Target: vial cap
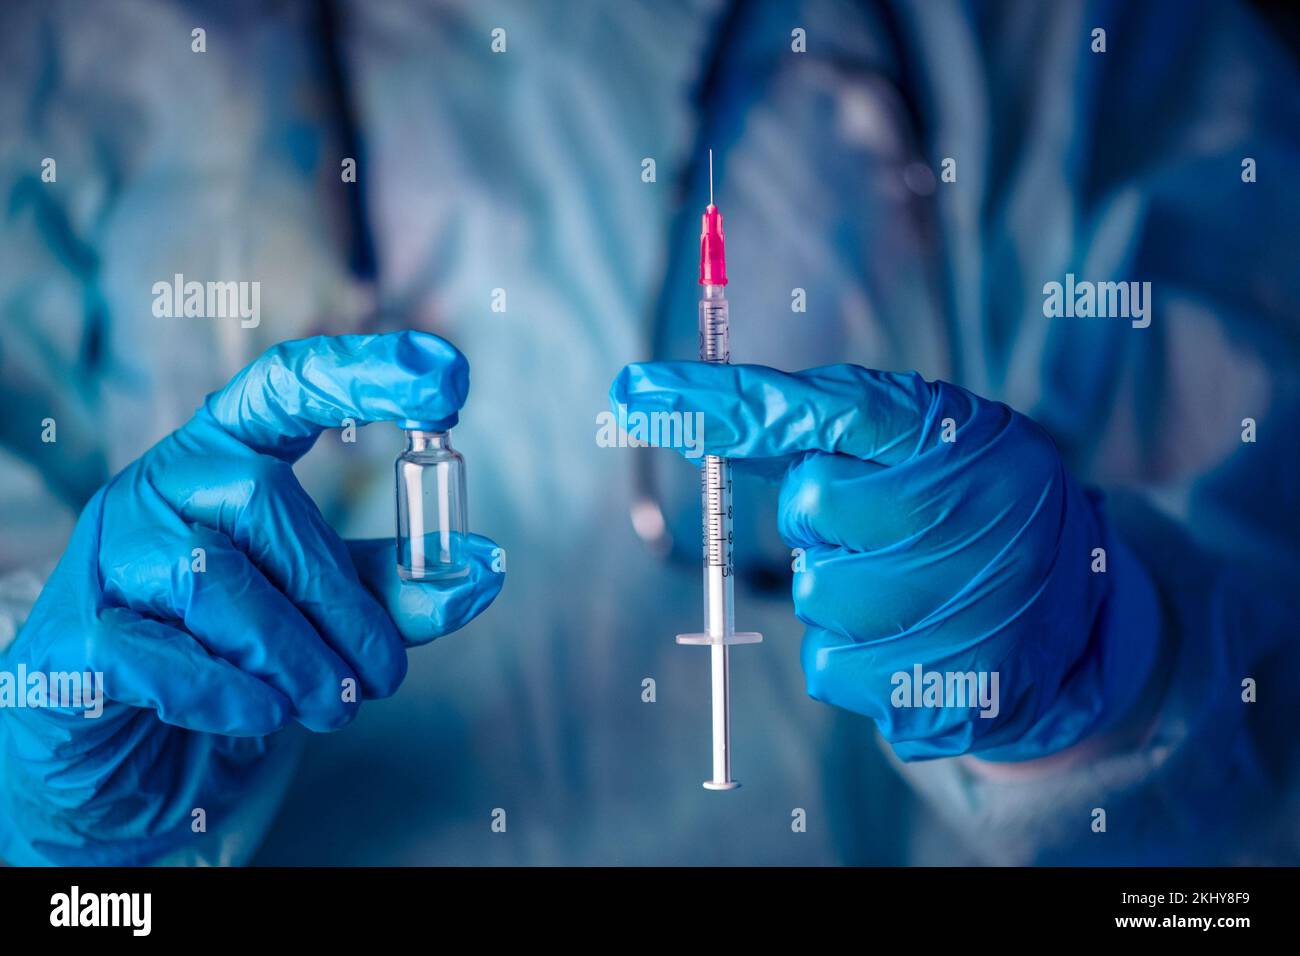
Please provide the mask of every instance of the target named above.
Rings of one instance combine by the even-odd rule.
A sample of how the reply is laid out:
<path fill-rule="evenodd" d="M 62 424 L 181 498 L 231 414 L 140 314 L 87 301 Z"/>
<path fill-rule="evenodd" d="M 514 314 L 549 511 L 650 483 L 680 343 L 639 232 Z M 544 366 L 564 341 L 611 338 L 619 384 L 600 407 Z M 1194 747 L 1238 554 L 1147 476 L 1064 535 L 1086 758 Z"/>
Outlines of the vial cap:
<path fill-rule="evenodd" d="M 445 432 L 458 424 L 459 418 L 457 412 L 453 412 L 450 416 L 441 419 L 427 420 L 403 419 L 398 421 L 399 428 L 406 430 L 413 430 L 439 432 Z"/>

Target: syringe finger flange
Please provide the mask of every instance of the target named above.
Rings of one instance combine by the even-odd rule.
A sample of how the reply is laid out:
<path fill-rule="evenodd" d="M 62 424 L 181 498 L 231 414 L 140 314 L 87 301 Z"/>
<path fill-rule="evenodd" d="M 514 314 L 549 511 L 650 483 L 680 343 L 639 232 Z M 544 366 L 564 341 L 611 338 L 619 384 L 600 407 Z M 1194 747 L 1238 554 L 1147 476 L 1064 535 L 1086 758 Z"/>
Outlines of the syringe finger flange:
<path fill-rule="evenodd" d="M 699 632 L 693 633 L 678 634 L 675 639 L 677 644 L 696 646 L 723 646 L 762 643 L 763 637 L 759 632 L 736 632 L 728 636 L 719 637 Z"/>

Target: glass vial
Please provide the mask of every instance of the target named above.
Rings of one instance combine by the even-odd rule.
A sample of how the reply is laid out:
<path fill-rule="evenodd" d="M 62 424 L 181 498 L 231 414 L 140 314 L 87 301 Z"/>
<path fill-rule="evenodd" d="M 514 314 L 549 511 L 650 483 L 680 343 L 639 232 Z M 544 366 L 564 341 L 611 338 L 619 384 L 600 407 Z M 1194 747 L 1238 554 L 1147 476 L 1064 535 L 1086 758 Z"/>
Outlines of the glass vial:
<path fill-rule="evenodd" d="M 468 574 L 466 477 L 464 458 L 451 447 L 450 428 L 458 422 L 456 416 L 436 422 L 403 421 L 399 423 L 406 435 L 405 449 L 396 461 L 397 566 L 400 577 L 412 582 L 437 581 L 457 578 Z"/>

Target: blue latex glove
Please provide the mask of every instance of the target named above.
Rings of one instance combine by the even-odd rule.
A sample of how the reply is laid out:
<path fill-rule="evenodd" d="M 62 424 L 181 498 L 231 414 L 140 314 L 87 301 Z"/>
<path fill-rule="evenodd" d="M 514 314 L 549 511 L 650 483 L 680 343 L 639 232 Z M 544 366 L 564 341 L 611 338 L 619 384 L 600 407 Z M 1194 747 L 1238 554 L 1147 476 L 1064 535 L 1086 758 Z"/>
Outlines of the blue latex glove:
<path fill-rule="evenodd" d="M 131 464 L 94 495 L 78 521 L 69 545 L 2 663 L 9 672 L 102 672 L 107 703 L 101 717 L 88 720 L 81 710 L 13 709 L 0 710 L 0 758 L 5 776 L 0 808 L 0 853 L 9 863 L 139 863 L 180 856 L 193 840 L 191 808 L 203 807 L 209 828 L 229 828 L 253 786 L 268 779 L 267 763 L 285 751 L 269 736 L 293 720 L 314 731 L 336 730 L 354 718 L 360 699 L 390 696 L 406 676 L 406 649 L 461 627 L 492 603 L 504 579 L 491 568 L 492 541 L 475 535 L 470 542 L 471 574 L 450 584 L 403 584 L 396 573 L 393 540 L 344 541 L 330 528 L 291 470 L 324 430 L 344 423 L 443 418 L 463 406 L 468 388 L 468 362 L 452 345 L 427 333 L 403 332 L 390 335 L 323 337 L 285 343 L 268 351 L 205 402 L 192 419 Z M 193 571 L 194 548 L 206 551 L 206 570 Z"/>
<path fill-rule="evenodd" d="M 1031 420 L 1000 403 L 989 402 L 951 384 L 850 366 L 831 366 L 792 374 L 761 367 L 668 362 L 629 365 L 615 378 L 610 399 L 634 412 L 703 412 L 704 452 L 732 458 L 737 473 L 757 473 L 781 481 L 778 527 L 787 544 L 804 552 L 792 582 L 796 614 L 806 625 L 801 658 L 811 696 L 871 717 L 903 760 L 975 753 L 991 759 L 1022 760 L 1051 754 L 1113 726 L 1130 712 L 1151 673 L 1158 643 L 1153 593 L 1145 572 L 1109 532 L 1097 499 L 1083 492 L 1066 472 L 1050 437 Z M 923 672 L 998 672 L 997 716 L 980 717 L 980 707 L 897 707 L 895 693 L 919 663 Z M 1093 573 L 1093 548 L 1106 549 L 1107 573 Z M 945 419 L 955 440 L 943 441 Z"/>

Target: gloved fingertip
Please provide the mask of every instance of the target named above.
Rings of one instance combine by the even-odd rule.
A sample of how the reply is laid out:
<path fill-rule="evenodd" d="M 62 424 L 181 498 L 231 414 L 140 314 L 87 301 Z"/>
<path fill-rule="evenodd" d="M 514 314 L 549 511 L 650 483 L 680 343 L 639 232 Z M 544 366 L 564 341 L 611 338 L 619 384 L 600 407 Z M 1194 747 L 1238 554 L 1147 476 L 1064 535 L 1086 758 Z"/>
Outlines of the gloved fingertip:
<path fill-rule="evenodd" d="M 837 689 L 841 682 L 834 664 L 834 653 L 848 643 L 852 643 L 819 627 L 809 626 L 806 630 L 800 649 L 800 663 L 804 674 L 806 691 L 811 698 L 823 703 L 839 705 Z M 800 575 L 795 574 L 795 588 L 799 586 Z"/>
<path fill-rule="evenodd" d="M 457 408 L 463 407 L 468 395 L 470 379 L 469 363 L 465 355 L 453 344 L 433 334 L 416 330 L 406 330 L 393 334 L 391 359 L 398 367 L 411 374 L 417 382 L 430 375 L 438 376 L 438 387 Z"/>
<path fill-rule="evenodd" d="M 292 708 L 287 698 L 278 692 L 272 690 L 266 709 L 264 724 L 265 729 L 256 735 L 261 735 L 274 732 L 288 726 L 292 718 Z"/>
<path fill-rule="evenodd" d="M 469 568 L 464 576 L 443 581 L 413 582 L 402 580 L 396 571 L 394 543 L 390 540 L 349 541 L 348 545 L 360 579 L 388 613 L 405 647 L 421 645 L 462 627 L 488 607 L 504 584 L 506 553 L 497 543 L 481 535 L 471 534 L 466 539 Z M 405 673 L 405 657 L 403 653 L 400 672 L 393 671 L 394 678 Z M 385 687 L 376 686 L 381 695 Z"/>
<path fill-rule="evenodd" d="M 315 733 L 330 733 L 341 729 L 351 723 L 356 717 L 359 712 L 359 697 L 356 700 L 323 710 L 315 710 L 308 714 L 299 715 L 296 719 L 306 729 Z"/>
<path fill-rule="evenodd" d="M 611 400 L 617 404 L 630 404 L 637 400 L 644 400 L 660 397 L 666 391 L 671 391 L 680 377 L 666 374 L 670 369 L 685 363 L 659 362 L 634 362 L 624 366 L 615 377 L 610 390 Z"/>
<path fill-rule="evenodd" d="M 616 411 L 618 406 L 626 403 L 629 387 L 629 378 L 634 372 L 637 364 L 633 363 L 625 366 L 617 373 L 612 381 L 608 392 L 611 408 Z"/>
<path fill-rule="evenodd" d="M 440 589 L 436 595 L 423 595 L 431 598 L 425 620 L 426 632 L 415 637 L 414 643 L 425 643 L 443 635 L 460 629 L 477 617 L 493 603 L 503 588 L 505 579 L 504 551 L 489 539 L 479 536 L 471 536 L 479 540 L 471 542 L 470 572 L 463 579 Z M 408 632 L 407 639 L 412 641 L 412 635 Z"/>
<path fill-rule="evenodd" d="M 392 652 L 386 652 L 384 658 L 378 661 L 366 677 L 363 688 L 366 699 L 385 699 L 395 694 L 405 679 L 408 669 L 408 659 L 405 647 L 395 632 L 396 642 Z"/>

